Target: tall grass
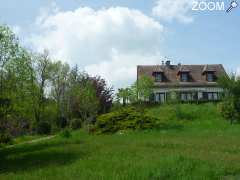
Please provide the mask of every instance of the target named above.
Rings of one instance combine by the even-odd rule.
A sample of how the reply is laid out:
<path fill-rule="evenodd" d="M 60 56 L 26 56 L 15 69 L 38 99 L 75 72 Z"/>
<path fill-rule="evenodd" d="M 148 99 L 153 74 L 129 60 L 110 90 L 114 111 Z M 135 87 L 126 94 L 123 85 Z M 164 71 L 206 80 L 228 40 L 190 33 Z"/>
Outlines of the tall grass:
<path fill-rule="evenodd" d="M 0 149 L 0 179 L 9 180 L 15 180 L 29 179 L 33 180 L 44 179 L 105 179 L 113 180 L 132 179 L 187 179 L 191 180 L 200 179 L 208 180 L 221 179 L 236 179 L 240 177 L 240 129 L 239 125 L 231 125 L 227 122 L 218 114 L 216 105 L 212 104 L 195 105 L 189 104 L 185 104 L 180 107 L 184 113 L 194 115 L 189 118 L 179 119 L 175 105 L 165 105 L 148 109 L 148 114 L 160 118 L 160 121 L 165 121 L 169 126 L 168 128 L 150 131 L 129 132 L 124 134 L 104 135 L 90 135 L 82 131 L 77 131 L 73 132 L 71 137 L 65 138 L 58 136 L 48 141 L 22 145 L 6 149 Z"/>

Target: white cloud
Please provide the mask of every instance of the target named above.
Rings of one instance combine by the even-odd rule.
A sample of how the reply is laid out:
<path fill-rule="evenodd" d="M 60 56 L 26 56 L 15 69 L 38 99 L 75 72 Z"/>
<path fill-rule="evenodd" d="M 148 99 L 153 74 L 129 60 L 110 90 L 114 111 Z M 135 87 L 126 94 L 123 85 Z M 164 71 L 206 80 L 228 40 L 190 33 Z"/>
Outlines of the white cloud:
<path fill-rule="evenodd" d="M 116 89 L 117 88 L 128 86 L 136 80 L 137 72 L 136 74 L 137 68 L 136 70 L 137 65 L 143 65 L 160 64 L 161 62 L 159 58 L 161 56 L 158 53 L 150 55 L 145 55 L 143 56 L 139 54 L 120 54 L 116 51 L 113 51 L 111 61 L 103 61 L 92 65 L 86 66 L 85 70 L 91 74 L 95 75 L 100 74 L 111 84 L 114 84 Z"/>
<path fill-rule="evenodd" d="M 93 74 L 98 74 L 105 77 L 116 87 L 132 82 L 136 77 L 136 64 L 142 64 L 157 63 L 160 51 L 160 45 L 164 31 L 163 27 L 159 22 L 137 10 L 120 7 L 96 10 L 87 7 L 83 7 L 75 10 L 62 12 L 58 10 L 56 13 L 42 16 L 36 20 L 36 25 L 39 29 L 37 34 L 33 34 L 29 40 L 32 46 L 40 52 L 44 49 L 48 49 L 54 58 L 63 60 L 73 64 L 77 63 L 82 68 Z"/>
<path fill-rule="evenodd" d="M 156 5 L 152 10 L 152 14 L 157 17 L 161 20 L 171 21 L 176 20 L 182 23 L 189 23 L 193 22 L 193 18 L 190 14 L 190 13 L 192 6 L 193 0 L 157 0 Z"/>

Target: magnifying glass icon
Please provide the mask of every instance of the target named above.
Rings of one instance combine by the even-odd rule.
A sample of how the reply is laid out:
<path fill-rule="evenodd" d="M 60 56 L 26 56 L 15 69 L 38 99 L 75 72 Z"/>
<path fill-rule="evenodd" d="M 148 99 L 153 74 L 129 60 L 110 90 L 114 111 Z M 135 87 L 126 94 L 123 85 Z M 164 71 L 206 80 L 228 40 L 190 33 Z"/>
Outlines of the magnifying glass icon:
<path fill-rule="evenodd" d="M 230 7 L 228 8 L 226 12 L 228 13 L 232 11 L 232 9 L 236 8 L 237 6 L 238 8 L 238 4 L 237 1 L 233 0 L 235 1 L 233 1 L 230 3 Z"/>

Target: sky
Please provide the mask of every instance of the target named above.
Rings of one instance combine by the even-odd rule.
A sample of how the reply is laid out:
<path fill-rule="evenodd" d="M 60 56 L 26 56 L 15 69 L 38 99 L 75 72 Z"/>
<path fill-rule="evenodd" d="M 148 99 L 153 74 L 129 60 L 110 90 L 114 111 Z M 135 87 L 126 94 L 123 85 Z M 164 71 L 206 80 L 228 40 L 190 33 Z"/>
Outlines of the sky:
<path fill-rule="evenodd" d="M 226 13 L 226 9 L 230 6 L 230 1 L 207 0 L 199 1 L 200 8 L 204 8 L 204 1 L 207 5 L 211 4 L 210 8 L 218 2 L 223 2 L 225 6 L 224 10 L 220 11 L 215 9 L 211 11 L 208 9 L 200 11 L 193 11 L 194 0 L 188 0 L 106 0 L 7 0 L 0 0 L 0 24 L 5 24 L 9 25 L 19 38 L 22 45 L 28 49 L 35 52 L 41 52 L 45 49 L 48 49 L 53 59 L 67 62 L 71 65 L 77 64 L 82 71 L 85 71 L 92 75 L 99 75 L 105 78 L 109 84 L 117 88 L 128 86 L 136 80 L 136 65 L 144 65 L 161 64 L 163 60 L 170 60 L 174 64 L 223 64 L 228 72 L 240 73 L 240 5 L 229 13 Z"/>

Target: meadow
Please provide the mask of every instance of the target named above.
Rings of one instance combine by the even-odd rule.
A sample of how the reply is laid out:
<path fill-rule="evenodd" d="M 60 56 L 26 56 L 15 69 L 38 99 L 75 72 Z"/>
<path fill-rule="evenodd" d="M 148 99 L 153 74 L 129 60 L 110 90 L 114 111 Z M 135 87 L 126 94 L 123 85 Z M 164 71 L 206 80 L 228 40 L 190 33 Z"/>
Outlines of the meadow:
<path fill-rule="evenodd" d="M 89 134 L 83 130 L 73 131 L 71 138 L 66 138 L 58 136 L 48 140 L 29 144 L 20 144 L 8 148 L 4 147 L 0 149 L 0 179 L 6 180 L 43 179 L 107 179 L 111 180 L 136 179 L 192 179 L 240 179 L 240 124 L 234 124 L 232 125 L 220 116 L 218 112 L 216 104 L 203 104 L 199 105 L 189 104 L 182 105 L 168 105 L 151 107 L 147 109 L 147 113 L 152 116 L 159 118 L 162 125 L 159 129 L 140 131 L 125 131 L 111 135 L 97 135 Z"/>

